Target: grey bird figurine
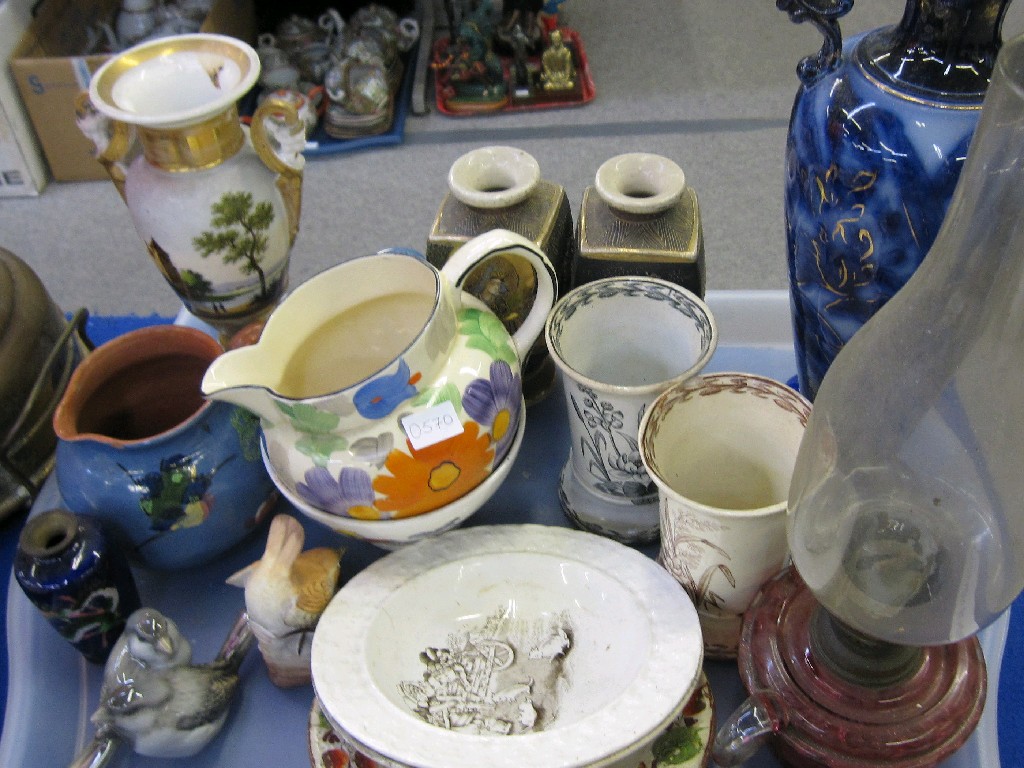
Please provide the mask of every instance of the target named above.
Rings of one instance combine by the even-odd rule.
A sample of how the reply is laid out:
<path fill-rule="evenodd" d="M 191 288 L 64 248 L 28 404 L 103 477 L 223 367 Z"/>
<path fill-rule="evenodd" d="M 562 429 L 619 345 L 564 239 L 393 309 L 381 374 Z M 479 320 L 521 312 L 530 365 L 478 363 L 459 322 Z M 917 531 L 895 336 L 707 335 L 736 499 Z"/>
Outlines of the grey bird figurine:
<path fill-rule="evenodd" d="M 112 649 L 104 670 L 104 687 L 99 700 L 104 700 L 109 693 L 108 688 L 125 679 L 132 679 L 142 669 L 162 669 L 191 663 L 192 646 L 182 634 L 176 624 L 155 609 L 144 607 L 132 613 L 127 620 L 124 630 Z"/>
<path fill-rule="evenodd" d="M 187 757 L 197 754 L 219 732 L 227 717 L 229 706 L 239 682 L 238 670 L 254 640 L 244 615 L 239 617 L 216 659 L 208 664 L 191 664 L 191 647 L 172 621 L 153 609 L 142 608 L 130 617 L 126 629 L 111 655 L 105 671 L 99 706 L 91 718 L 97 732 L 93 743 L 71 764 L 71 768 L 99 768 L 108 764 L 119 743 L 129 744 L 138 754 L 157 757 Z"/>

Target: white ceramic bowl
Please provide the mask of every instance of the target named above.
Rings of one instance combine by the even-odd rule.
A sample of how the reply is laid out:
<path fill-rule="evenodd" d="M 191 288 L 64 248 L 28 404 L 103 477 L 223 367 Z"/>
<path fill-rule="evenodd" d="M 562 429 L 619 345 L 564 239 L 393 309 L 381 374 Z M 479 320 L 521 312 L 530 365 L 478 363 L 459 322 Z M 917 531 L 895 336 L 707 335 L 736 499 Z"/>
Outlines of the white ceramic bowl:
<path fill-rule="evenodd" d="M 336 515 L 314 506 L 292 491 L 289 485 L 276 476 L 273 465 L 267 458 L 265 441 L 261 440 L 261 449 L 265 465 L 272 480 L 288 501 L 300 512 L 340 534 L 366 540 L 384 549 L 393 549 L 427 537 L 433 536 L 456 527 L 466 520 L 493 496 L 510 472 L 522 444 L 526 422 L 525 404 L 521 407 L 518 431 L 504 459 L 478 486 L 453 502 L 431 511 L 405 518 L 382 520 L 366 520 Z"/>
<path fill-rule="evenodd" d="M 702 660 L 702 639 L 696 612 L 684 591 L 668 573 L 644 554 L 600 536 L 566 528 L 534 525 L 477 526 L 447 533 L 387 555 L 351 579 L 336 595 L 320 619 L 312 645 L 312 682 L 324 713 L 337 732 L 364 753 L 389 765 L 423 768 L 479 768 L 483 766 L 528 766 L 535 768 L 629 765 L 679 714 L 699 682 Z"/>

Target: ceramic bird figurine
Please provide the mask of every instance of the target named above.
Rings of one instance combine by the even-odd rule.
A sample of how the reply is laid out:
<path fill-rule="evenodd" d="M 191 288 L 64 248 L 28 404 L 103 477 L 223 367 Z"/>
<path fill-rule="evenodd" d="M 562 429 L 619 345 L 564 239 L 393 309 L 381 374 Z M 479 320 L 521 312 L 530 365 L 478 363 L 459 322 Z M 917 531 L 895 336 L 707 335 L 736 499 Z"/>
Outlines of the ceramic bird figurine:
<path fill-rule="evenodd" d="M 114 645 L 106 663 L 104 674 L 104 687 L 117 680 L 134 678 L 135 674 L 144 669 L 158 670 L 190 663 L 192 653 L 191 644 L 181 633 L 177 625 L 155 609 L 144 607 L 132 613 L 127 620 L 124 631 Z M 105 696 L 106 690 L 102 690 L 101 701 Z"/>
<path fill-rule="evenodd" d="M 238 670 L 252 644 L 253 636 L 243 615 L 237 621 L 215 660 L 207 664 L 191 664 L 191 646 L 173 621 L 151 608 L 142 608 L 132 615 L 105 668 L 99 706 L 91 718 L 97 733 L 92 743 L 72 764 L 72 768 L 83 766 L 98 768 L 108 763 L 120 743 L 128 743 L 138 754 L 155 757 L 188 757 L 197 754 L 219 732 L 227 717 L 229 706 L 239 682 Z"/>
<path fill-rule="evenodd" d="M 226 582 L 245 589 L 245 603 L 249 624 L 256 638 L 272 682 L 279 687 L 290 687 L 307 684 L 311 681 L 310 662 L 311 635 L 323 611 L 337 590 L 342 550 L 324 547 L 302 551 L 305 534 L 302 525 L 293 517 L 282 514 L 275 517 L 271 523 L 264 553 L 261 559 L 232 575 Z"/>
<path fill-rule="evenodd" d="M 150 673 L 138 674 L 135 678 L 113 685 L 91 720 L 100 731 L 109 728 L 131 744 L 138 754 L 159 757 L 183 757 L 195 755 L 219 732 L 228 714 L 228 707 L 239 680 L 235 666 L 222 661 L 204 665 L 184 665 Z"/>

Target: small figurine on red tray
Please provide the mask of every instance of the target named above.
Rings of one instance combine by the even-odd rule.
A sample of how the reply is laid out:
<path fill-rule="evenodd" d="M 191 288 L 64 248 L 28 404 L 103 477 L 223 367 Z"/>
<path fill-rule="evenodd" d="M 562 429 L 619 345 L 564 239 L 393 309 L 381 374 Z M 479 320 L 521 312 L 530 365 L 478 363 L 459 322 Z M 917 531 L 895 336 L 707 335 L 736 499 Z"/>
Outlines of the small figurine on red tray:
<path fill-rule="evenodd" d="M 433 65 L 438 108 L 442 113 L 454 115 L 523 110 L 580 105 L 594 99 L 594 88 L 581 40 L 575 31 L 558 24 L 558 7 L 565 0 L 506 0 L 498 17 L 486 0 L 470 12 L 454 1 L 445 3 L 453 36 L 436 40 L 433 49 Z"/>
<path fill-rule="evenodd" d="M 466 16 L 458 25 L 456 37 L 435 60 L 434 66 L 447 108 L 454 112 L 476 112 L 502 109 L 508 103 L 508 91 L 505 68 L 501 59 L 494 51 L 492 45 L 494 27 L 489 17 L 490 5 L 486 2 L 472 14 Z"/>

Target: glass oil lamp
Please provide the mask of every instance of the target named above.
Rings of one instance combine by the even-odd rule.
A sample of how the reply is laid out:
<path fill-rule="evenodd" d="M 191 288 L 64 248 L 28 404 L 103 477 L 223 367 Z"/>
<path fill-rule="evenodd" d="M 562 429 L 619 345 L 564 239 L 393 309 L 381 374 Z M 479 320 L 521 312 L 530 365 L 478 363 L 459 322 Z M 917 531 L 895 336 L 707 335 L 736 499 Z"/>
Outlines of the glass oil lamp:
<path fill-rule="evenodd" d="M 847 768 L 877 765 L 920 768 L 937 764 L 961 748 L 980 718 L 986 691 L 985 662 L 975 635 L 999 616 L 1024 588 L 1024 36 L 1003 46 L 962 174 L 938 237 L 915 276 L 845 346 L 824 378 L 803 440 L 790 487 L 788 532 L 793 565 L 763 587 L 746 614 L 738 664 L 750 698 L 719 731 L 714 757 L 720 766 L 739 765 L 770 736 L 777 755 L 788 765 Z"/>

